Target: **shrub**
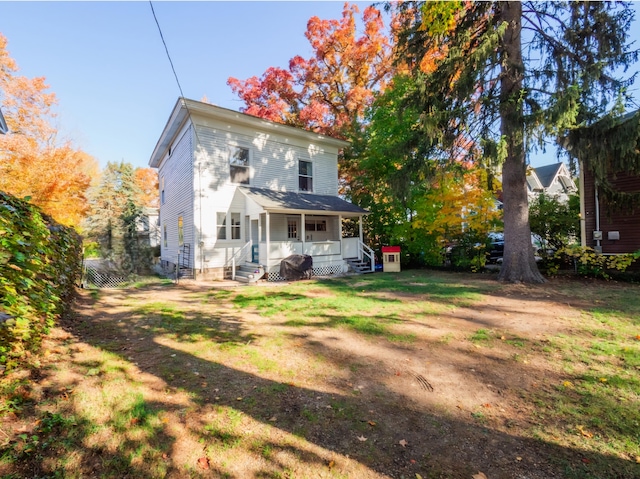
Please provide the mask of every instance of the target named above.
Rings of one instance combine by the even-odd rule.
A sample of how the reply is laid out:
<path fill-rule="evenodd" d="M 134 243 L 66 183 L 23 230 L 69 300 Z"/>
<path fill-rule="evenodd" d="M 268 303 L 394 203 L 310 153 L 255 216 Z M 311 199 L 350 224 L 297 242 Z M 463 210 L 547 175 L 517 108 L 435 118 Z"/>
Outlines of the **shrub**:
<path fill-rule="evenodd" d="M 0 367 L 13 367 L 29 352 L 37 350 L 43 337 L 69 302 L 75 285 L 78 281 L 81 273 L 81 260 L 82 250 L 80 237 L 73 229 L 62 226 L 27 202 L 0 192 Z"/>
<path fill-rule="evenodd" d="M 556 252 L 552 263 L 556 266 L 548 268 L 549 273 L 557 272 L 560 263 L 570 261 L 574 263 L 578 274 L 583 276 L 610 279 L 612 274 L 625 272 L 629 267 L 633 263 L 640 257 L 640 250 L 634 253 L 613 255 L 603 255 L 588 247 L 574 246 L 569 246 L 561 249 Z"/>

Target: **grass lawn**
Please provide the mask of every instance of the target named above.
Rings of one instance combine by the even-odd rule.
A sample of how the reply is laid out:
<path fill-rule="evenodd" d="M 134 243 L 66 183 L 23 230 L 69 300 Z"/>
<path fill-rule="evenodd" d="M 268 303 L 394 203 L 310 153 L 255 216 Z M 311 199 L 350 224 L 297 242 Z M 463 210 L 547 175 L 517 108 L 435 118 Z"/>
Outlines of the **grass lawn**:
<path fill-rule="evenodd" d="M 30 367 L 5 374 L 0 381 L 0 477 L 215 478 L 483 478 L 601 478 L 640 478 L 640 285 L 581 279 L 552 279 L 544 285 L 507 285 L 495 282 L 494 276 L 421 271 L 233 287 L 189 282 L 178 284 L 152 279 L 122 290 L 80 291 L 73 313 L 47 337 L 42 355 L 30 358 Z"/>

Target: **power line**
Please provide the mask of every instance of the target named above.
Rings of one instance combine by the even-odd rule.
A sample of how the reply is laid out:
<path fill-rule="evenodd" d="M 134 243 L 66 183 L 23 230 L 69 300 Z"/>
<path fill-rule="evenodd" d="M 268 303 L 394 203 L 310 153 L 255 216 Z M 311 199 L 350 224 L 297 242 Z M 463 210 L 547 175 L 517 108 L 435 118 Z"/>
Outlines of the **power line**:
<path fill-rule="evenodd" d="M 166 43 L 160 26 L 151 0 L 149 2 L 154 19 L 156 24 L 169 61 L 172 70 L 180 92 L 182 98 L 185 98 L 183 92 L 180 82 L 173 63 Z"/>
<path fill-rule="evenodd" d="M 182 103 L 186 109 L 189 120 L 192 126 L 193 134 L 195 138 L 196 147 L 193 151 L 198 151 L 201 145 L 196 125 L 193 120 L 189 106 L 188 106 L 178 77 L 159 23 L 151 0 L 149 0 L 150 7 L 169 61 L 177 84 L 179 89 Z M 197 161 L 198 173 L 199 210 L 199 243 L 201 259 L 201 264 L 200 268 L 203 272 L 204 264 L 204 239 L 202 225 L 203 221 L 202 216 L 202 161 Z M 194 270 L 195 268 L 195 257 L 194 259 Z"/>

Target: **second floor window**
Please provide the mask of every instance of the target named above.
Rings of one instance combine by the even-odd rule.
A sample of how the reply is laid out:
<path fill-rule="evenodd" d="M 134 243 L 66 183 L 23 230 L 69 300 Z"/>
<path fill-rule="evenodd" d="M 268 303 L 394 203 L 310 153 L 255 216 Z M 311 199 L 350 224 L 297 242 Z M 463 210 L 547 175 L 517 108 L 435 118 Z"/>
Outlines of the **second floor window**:
<path fill-rule="evenodd" d="M 312 192 L 313 190 L 312 163 L 308 161 L 300 160 L 299 163 L 299 191 Z"/>
<path fill-rule="evenodd" d="M 249 149 L 238 146 L 229 146 L 230 179 L 232 183 L 241 184 L 249 184 L 250 180 Z"/>

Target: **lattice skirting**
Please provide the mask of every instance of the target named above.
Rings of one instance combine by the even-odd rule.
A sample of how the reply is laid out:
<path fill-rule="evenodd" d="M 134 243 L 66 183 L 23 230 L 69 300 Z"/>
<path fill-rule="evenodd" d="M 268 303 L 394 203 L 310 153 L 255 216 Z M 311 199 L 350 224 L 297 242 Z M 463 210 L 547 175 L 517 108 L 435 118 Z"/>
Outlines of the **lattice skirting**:
<path fill-rule="evenodd" d="M 82 287 L 87 289 L 96 288 L 115 288 L 122 287 L 129 282 L 129 278 L 125 276 L 119 276 L 106 272 L 101 272 L 95 268 L 87 267 L 86 266 L 82 280 Z"/>
<path fill-rule="evenodd" d="M 313 276 L 328 276 L 341 274 L 343 271 L 343 265 L 339 264 L 332 265 L 327 265 L 323 266 L 313 267 Z M 267 281 L 284 281 L 285 279 L 280 276 L 279 271 L 272 271 L 267 274 Z"/>

